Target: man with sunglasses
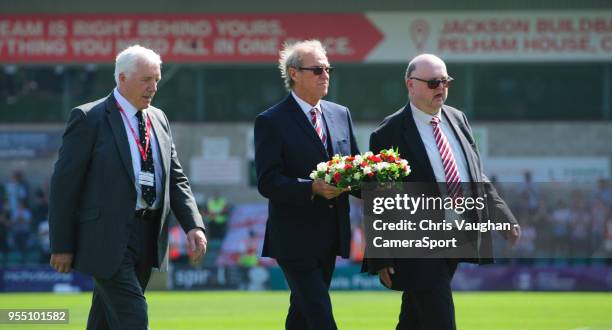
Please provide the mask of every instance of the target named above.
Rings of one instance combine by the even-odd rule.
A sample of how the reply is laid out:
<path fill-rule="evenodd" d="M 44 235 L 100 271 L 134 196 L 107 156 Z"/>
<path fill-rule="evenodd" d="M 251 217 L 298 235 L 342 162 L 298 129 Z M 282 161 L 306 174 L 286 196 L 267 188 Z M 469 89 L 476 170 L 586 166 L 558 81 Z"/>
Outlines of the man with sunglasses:
<path fill-rule="evenodd" d="M 285 99 L 257 116 L 254 129 L 256 166 L 259 192 L 268 199 L 268 218 L 262 255 L 276 259 L 284 274 L 291 291 L 290 305 L 285 325 L 286 329 L 309 329 L 324 330 L 337 329 L 332 312 L 332 307 L 328 291 L 337 255 L 348 258 L 350 247 L 350 227 L 348 194 L 346 190 L 337 188 L 319 180 L 310 180 L 309 175 L 319 162 L 328 161 L 333 154 L 347 155 L 359 153 L 354 137 L 350 113 L 346 107 L 323 100 L 328 91 L 331 69 L 324 49 L 319 41 L 309 40 L 286 46 L 280 53 L 279 67 L 286 86 L 290 93 Z"/>
<path fill-rule="evenodd" d="M 437 192 L 439 186 L 444 187 L 446 196 L 463 197 L 473 193 L 472 197 L 485 196 L 489 203 L 479 219 L 477 215 L 469 214 L 477 221 L 493 217 L 515 224 L 510 231 L 503 233 L 511 244 L 515 244 L 520 236 L 520 228 L 510 210 L 497 193 L 483 172 L 478 151 L 466 116 L 460 111 L 444 104 L 447 98 L 449 85 L 453 79 L 447 73 L 445 63 L 435 55 L 423 54 L 416 57 L 409 63 L 405 75 L 405 83 L 409 96 L 409 103 L 401 109 L 384 119 L 370 137 L 370 151 L 377 152 L 382 149 L 397 148 L 402 157 L 408 160 L 412 170 L 406 181 L 418 183 L 428 182 L 437 183 L 434 188 Z M 483 234 L 474 255 L 460 259 L 421 258 L 417 259 L 364 259 L 363 271 L 379 275 L 381 281 L 386 287 L 403 292 L 401 309 L 396 329 L 451 330 L 456 329 L 451 283 L 458 262 L 463 261 L 483 264 L 492 262 L 492 253 L 490 237 Z M 476 183 L 484 189 L 465 189 Z"/>

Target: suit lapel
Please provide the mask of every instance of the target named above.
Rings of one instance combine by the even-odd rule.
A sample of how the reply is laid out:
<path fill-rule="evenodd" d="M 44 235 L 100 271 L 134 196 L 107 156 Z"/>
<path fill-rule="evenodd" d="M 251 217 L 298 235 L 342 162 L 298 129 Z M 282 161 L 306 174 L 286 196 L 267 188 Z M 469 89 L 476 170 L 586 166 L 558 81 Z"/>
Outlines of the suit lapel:
<path fill-rule="evenodd" d="M 163 173 L 164 177 L 162 182 L 165 182 L 165 177 L 168 172 L 170 160 L 170 152 L 163 152 L 172 148 L 169 145 L 170 142 L 168 137 L 162 127 L 159 119 L 156 112 L 149 108 L 147 111 L 151 120 L 153 131 L 157 141 L 159 154 L 161 161 L 162 159 Z"/>
<path fill-rule="evenodd" d="M 403 134 L 405 145 L 411 152 L 414 156 L 414 160 L 419 163 L 420 167 L 424 169 L 426 175 L 434 181 L 435 181 L 435 177 L 432 166 L 422 139 L 412 115 L 412 111 L 409 104 L 407 104 L 401 114 L 402 118 L 401 120 L 404 127 Z"/>
<path fill-rule="evenodd" d="M 338 144 L 339 146 L 337 134 L 332 134 L 335 132 L 340 132 L 337 126 L 337 118 L 335 118 L 334 114 L 331 110 L 324 111 L 323 104 L 321 104 L 321 112 L 323 113 L 324 121 L 327 125 L 328 142 L 331 143 L 332 150 L 332 154 L 341 154 L 340 150 L 337 150 Z"/>
<path fill-rule="evenodd" d="M 286 100 L 287 104 L 286 108 L 290 113 L 291 117 L 295 120 L 297 124 L 301 129 L 307 136 L 318 148 L 321 154 L 325 159 L 330 159 L 325 149 L 323 144 L 316 133 L 312 125 L 308 120 L 300 107 L 293 97 L 290 94 Z"/>
<path fill-rule="evenodd" d="M 116 100 L 112 94 L 106 99 L 106 108 L 108 121 L 114 136 L 117 147 L 119 151 L 122 162 L 133 184 L 135 184 L 135 179 L 133 169 L 130 149 L 127 135 L 122 116 L 116 104 Z"/>
<path fill-rule="evenodd" d="M 476 169 L 477 160 L 475 159 L 475 155 L 472 151 L 471 145 L 467 140 L 461 128 L 461 124 L 455 116 L 450 116 L 447 112 L 443 106 L 442 111 L 444 116 L 450 123 L 456 138 L 459 140 L 468 166 L 468 170 L 471 176 L 471 180 L 468 181 L 476 182 L 479 181 L 479 176 L 477 176 Z"/>

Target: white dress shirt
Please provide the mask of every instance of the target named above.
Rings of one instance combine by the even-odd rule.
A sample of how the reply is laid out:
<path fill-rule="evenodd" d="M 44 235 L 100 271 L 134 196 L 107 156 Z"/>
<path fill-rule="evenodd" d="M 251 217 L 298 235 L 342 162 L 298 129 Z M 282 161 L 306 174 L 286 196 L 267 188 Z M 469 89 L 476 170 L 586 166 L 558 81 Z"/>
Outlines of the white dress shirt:
<path fill-rule="evenodd" d="M 322 125 L 322 129 L 326 137 L 330 137 L 327 131 L 325 119 L 322 113 L 322 109 L 320 105 L 320 100 L 313 106 L 308 103 L 300 98 L 291 90 L 291 94 L 294 98 L 307 118 L 308 122 L 312 124 L 312 118 L 311 111 L 313 108 L 317 110 L 317 115 Z M 314 125 L 313 128 L 314 130 Z"/>
<path fill-rule="evenodd" d="M 410 102 L 413 117 L 429 158 L 437 182 L 446 182 L 446 177 L 441 157 L 433 132 L 433 127 L 431 123 L 433 116 L 419 109 Z M 440 119 L 440 126 L 450 145 L 458 170 L 461 182 L 470 182 L 471 180 L 467 163 L 466 158 L 460 143 L 456 137 L 454 132 L 450 125 L 440 111 L 434 115 Z"/>
<path fill-rule="evenodd" d="M 141 169 L 141 155 L 137 144 L 139 141 L 135 140 L 130 127 L 131 126 L 136 136 L 140 138 L 139 135 L 138 118 L 136 117 L 137 109 L 126 99 L 122 96 L 115 87 L 113 94 L 115 98 L 125 113 L 125 117 L 121 115 L 128 139 L 130 150 L 135 180 L 135 186 L 137 194 L 137 199 L 136 210 L 147 208 L 156 209 L 160 207 L 160 201 L 162 197 L 162 166 L 160 158 L 159 148 L 153 126 L 151 126 L 150 141 L 150 146 L 152 153 L 155 172 L 155 177 L 156 199 L 153 205 L 149 207 L 142 197 L 140 184 L 138 180 Z M 143 112 L 145 119 L 148 115 L 145 108 Z"/>

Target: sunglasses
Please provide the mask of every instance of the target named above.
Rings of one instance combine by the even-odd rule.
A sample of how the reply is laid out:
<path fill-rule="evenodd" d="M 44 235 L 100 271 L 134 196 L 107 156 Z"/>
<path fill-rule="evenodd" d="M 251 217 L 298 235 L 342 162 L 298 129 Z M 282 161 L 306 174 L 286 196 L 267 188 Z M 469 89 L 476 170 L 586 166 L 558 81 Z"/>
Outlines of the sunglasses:
<path fill-rule="evenodd" d="M 323 72 L 324 71 L 330 74 L 335 69 L 332 67 L 300 67 L 297 69 L 301 70 L 305 70 L 312 71 L 314 75 L 321 75 Z"/>
<path fill-rule="evenodd" d="M 426 80 L 415 77 L 409 77 L 409 79 L 413 79 L 419 81 L 427 83 L 428 88 L 431 89 L 435 89 L 439 87 L 441 83 L 443 87 L 446 88 L 449 86 L 450 82 L 454 80 L 453 78 L 449 76 L 448 78 L 442 79 L 434 79 Z"/>

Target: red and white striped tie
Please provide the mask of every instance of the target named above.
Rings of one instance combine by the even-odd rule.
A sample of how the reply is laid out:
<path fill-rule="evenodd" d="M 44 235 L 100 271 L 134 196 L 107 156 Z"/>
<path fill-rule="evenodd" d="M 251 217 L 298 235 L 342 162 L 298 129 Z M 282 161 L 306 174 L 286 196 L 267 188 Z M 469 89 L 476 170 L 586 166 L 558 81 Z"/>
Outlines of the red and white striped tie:
<path fill-rule="evenodd" d="M 324 146 L 326 147 L 327 138 L 321 122 L 317 113 L 317 110 L 318 109 L 314 108 L 310 111 L 311 115 L 311 122 L 316 132 Z"/>
<path fill-rule="evenodd" d="M 439 150 L 444 170 L 447 187 L 447 195 L 453 198 L 464 197 L 463 190 L 461 186 L 461 180 L 456 162 L 449 143 L 440 125 L 440 119 L 437 117 L 433 117 L 431 121 L 434 136 L 438 150 Z"/>

